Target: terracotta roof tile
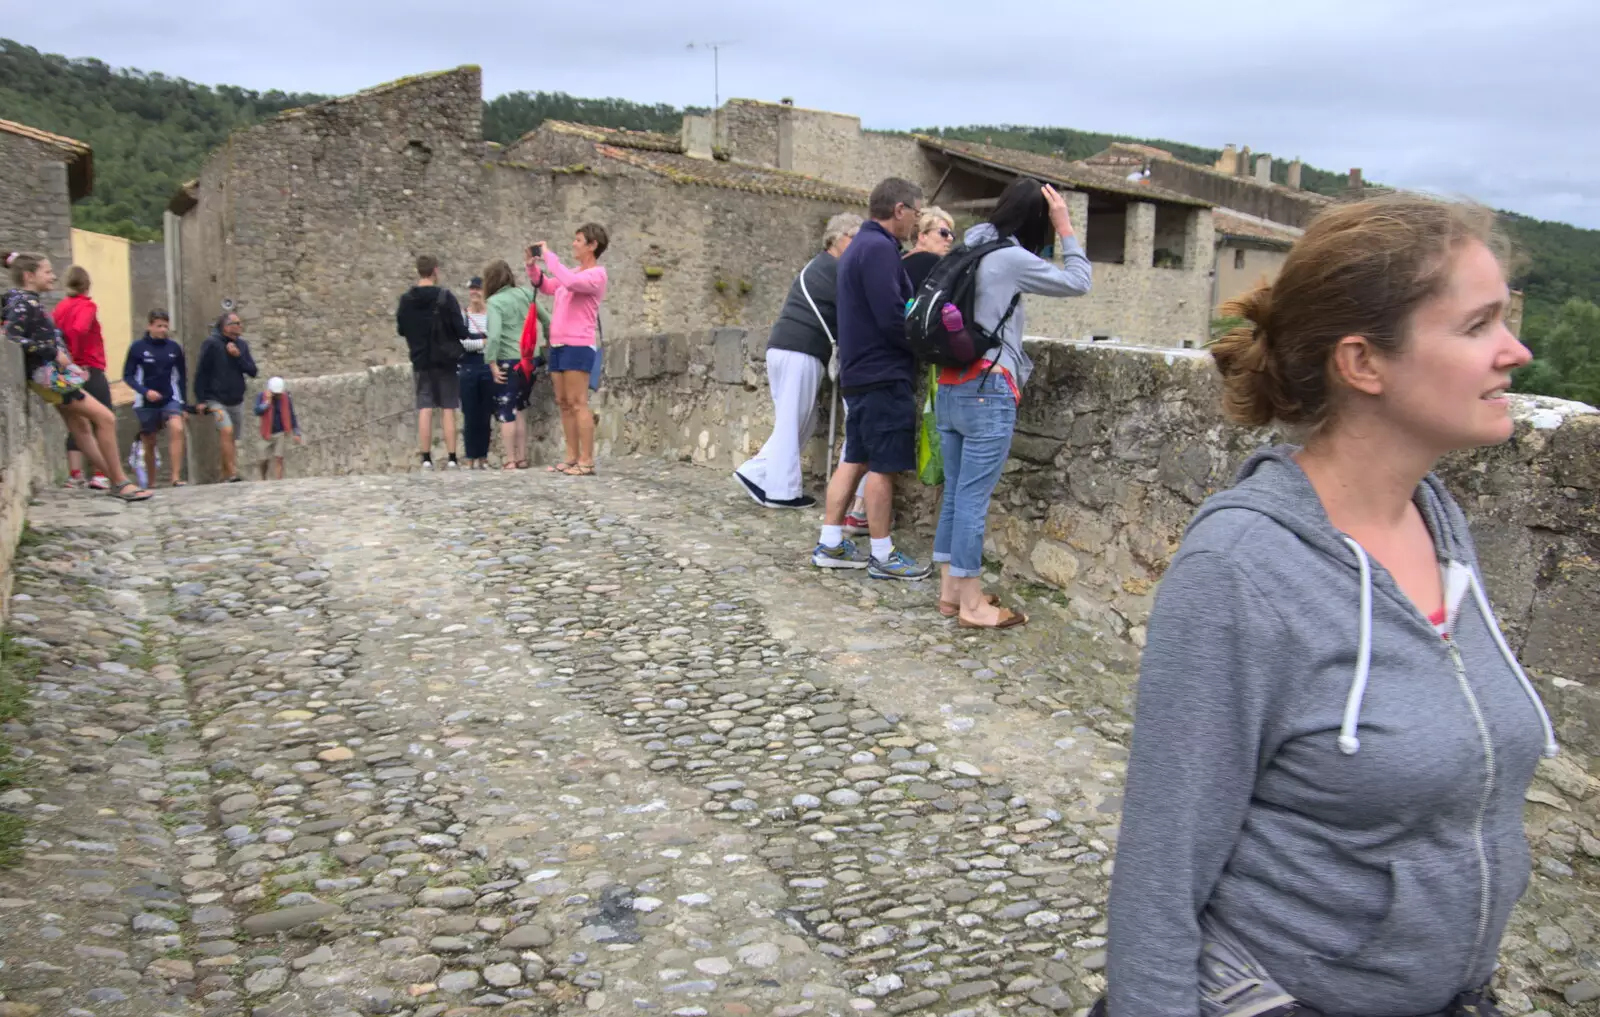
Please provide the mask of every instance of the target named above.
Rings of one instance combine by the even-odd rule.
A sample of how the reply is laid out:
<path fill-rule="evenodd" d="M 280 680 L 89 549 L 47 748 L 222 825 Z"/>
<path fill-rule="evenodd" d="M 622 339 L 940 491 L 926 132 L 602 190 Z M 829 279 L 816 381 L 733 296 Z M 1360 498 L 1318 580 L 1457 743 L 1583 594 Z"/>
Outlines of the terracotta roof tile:
<path fill-rule="evenodd" d="M 1212 214 L 1216 234 L 1273 243 L 1288 248 L 1305 232 L 1298 228 L 1274 222 L 1230 209 L 1218 207 Z"/>
<path fill-rule="evenodd" d="M 917 141 L 925 148 L 1006 171 L 1032 176 L 1050 183 L 1082 191 L 1098 191 L 1146 201 L 1162 202 L 1197 207 L 1211 207 L 1209 202 L 1142 182 L 1129 180 L 1119 173 L 1036 153 L 996 146 L 917 135 Z"/>
<path fill-rule="evenodd" d="M 580 124 L 565 121 L 547 120 L 540 126 L 559 133 L 578 136 L 587 140 L 616 147 L 674 153 L 682 152 L 682 143 L 680 137 L 653 132 L 636 131 Z"/>
<path fill-rule="evenodd" d="M 868 196 L 866 192 L 795 173 L 737 163 L 697 159 L 677 153 L 597 144 L 595 150 L 601 156 L 651 172 L 679 183 L 716 187 L 758 193 L 792 196 L 856 206 L 866 206 Z"/>

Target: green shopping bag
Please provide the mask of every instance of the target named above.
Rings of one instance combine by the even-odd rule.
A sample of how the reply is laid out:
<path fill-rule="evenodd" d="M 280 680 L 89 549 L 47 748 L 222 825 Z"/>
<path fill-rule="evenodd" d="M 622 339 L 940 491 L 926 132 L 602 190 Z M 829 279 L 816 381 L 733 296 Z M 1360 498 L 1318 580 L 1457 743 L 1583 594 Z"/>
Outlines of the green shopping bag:
<path fill-rule="evenodd" d="M 938 429 L 935 408 L 935 395 L 937 391 L 937 379 L 936 368 L 930 368 L 925 392 L 917 445 L 917 472 L 922 484 L 929 486 L 940 486 L 944 481 L 941 440 Z"/>

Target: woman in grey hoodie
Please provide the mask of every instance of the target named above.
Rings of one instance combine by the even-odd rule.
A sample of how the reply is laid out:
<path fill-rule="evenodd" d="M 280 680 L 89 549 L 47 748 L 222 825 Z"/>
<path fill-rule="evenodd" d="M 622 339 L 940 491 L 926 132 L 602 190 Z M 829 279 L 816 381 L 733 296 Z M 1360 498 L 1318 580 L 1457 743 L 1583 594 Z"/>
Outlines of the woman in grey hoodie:
<path fill-rule="evenodd" d="M 1500 632 L 1481 582 L 1473 542 L 1461 510 L 1429 470 L 1447 452 L 1504 442 L 1513 432 L 1506 393 L 1513 371 L 1531 357 L 1503 323 L 1509 292 L 1491 246 L 1492 215 L 1480 209 L 1430 199 L 1395 197 L 1335 207 L 1313 222 L 1274 282 L 1222 309 L 1237 324 L 1212 346 L 1230 416 L 1243 424 L 1304 426 L 1305 444 L 1263 450 L 1245 462 L 1236 485 L 1202 505 L 1162 581 L 1149 624 L 1109 916 L 1109 1017 L 1198 1017 L 1314 1012 L 1334 1017 L 1496 1014 L 1487 990 L 1504 926 L 1531 873 L 1521 805 L 1540 756 L 1557 752 L 1549 717 Z"/>
<path fill-rule="evenodd" d="M 997 598 L 984 594 L 981 583 L 983 541 L 989 501 L 1007 459 L 1016 422 L 1017 408 L 1033 365 L 1023 349 L 1024 323 L 1023 293 L 1063 297 L 1087 294 L 1092 280 L 1090 265 L 1075 235 L 1065 201 L 1053 188 L 1025 176 L 1010 183 L 999 199 L 991 219 L 968 230 L 963 241 L 970 248 L 995 240 L 1010 243 L 983 256 L 978 266 L 973 313 L 977 326 L 999 339 L 999 347 L 966 369 L 946 368 L 939 375 L 935 406 L 945 473 L 943 502 L 935 537 L 933 560 L 943 565 L 939 609 L 944 616 L 958 616 L 961 627 L 1006 628 L 1026 623 L 1025 615 L 997 606 Z M 1064 263 L 1060 268 L 1038 255 L 1054 236 L 1060 239 Z"/>

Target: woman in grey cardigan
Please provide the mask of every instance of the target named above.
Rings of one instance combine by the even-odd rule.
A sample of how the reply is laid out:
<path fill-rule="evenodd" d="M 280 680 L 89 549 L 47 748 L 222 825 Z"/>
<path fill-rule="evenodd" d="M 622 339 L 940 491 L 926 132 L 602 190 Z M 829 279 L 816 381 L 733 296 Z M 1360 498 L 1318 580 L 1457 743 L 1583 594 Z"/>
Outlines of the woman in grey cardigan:
<path fill-rule="evenodd" d="M 1489 243 L 1494 214 L 1418 195 L 1339 205 L 1317 217 L 1291 251 L 1276 281 L 1221 309 L 1236 325 L 1211 346 L 1231 418 L 1253 427 L 1275 422 L 1306 430 L 1304 444 L 1263 449 L 1245 463 L 1234 487 L 1204 502 L 1162 580 L 1149 623 L 1109 912 L 1109 1017 L 1396 1017 L 1496 1017 L 1488 985 L 1508 917 L 1531 877 L 1522 802 L 1540 757 L 1557 752 L 1550 720 L 1495 623 L 1465 517 L 1430 469 L 1449 452 L 1504 442 L 1513 433 L 1507 393 L 1513 371 L 1531 358 L 1503 321 L 1510 293 Z"/>
<path fill-rule="evenodd" d="M 734 471 L 735 478 L 752 499 L 765 507 L 803 509 L 816 505 L 815 498 L 802 492 L 801 451 L 811 437 L 816 421 L 817 394 L 832 355 L 836 332 L 835 295 L 838 261 L 863 221 L 860 216 L 844 212 L 830 218 L 823 233 L 824 250 L 809 262 L 796 278 L 770 334 L 765 362 L 774 406 L 774 430 L 759 452 Z"/>

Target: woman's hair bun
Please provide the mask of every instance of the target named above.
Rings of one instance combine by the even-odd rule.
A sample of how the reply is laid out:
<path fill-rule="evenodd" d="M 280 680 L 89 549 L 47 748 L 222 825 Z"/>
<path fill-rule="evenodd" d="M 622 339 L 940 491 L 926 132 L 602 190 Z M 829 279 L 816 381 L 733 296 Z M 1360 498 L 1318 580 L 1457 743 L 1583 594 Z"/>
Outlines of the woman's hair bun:
<path fill-rule="evenodd" d="M 1264 426 L 1276 419 L 1290 421 L 1295 414 L 1278 380 L 1271 348 L 1272 286 L 1264 283 L 1253 290 L 1223 304 L 1218 325 L 1220 331 L 1210 345 L 1210 351 L 1223 380 L 1224 392 L 1224 410 L 1231 419 L 1250 426 Z"/>

